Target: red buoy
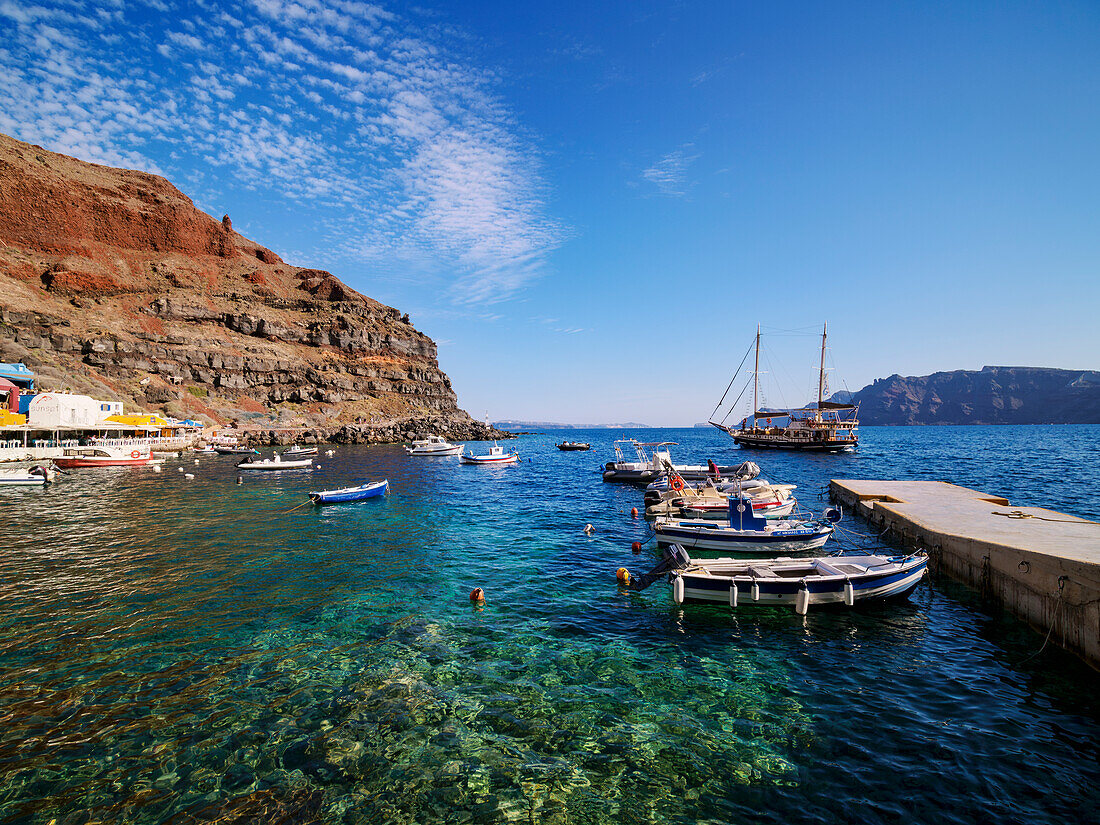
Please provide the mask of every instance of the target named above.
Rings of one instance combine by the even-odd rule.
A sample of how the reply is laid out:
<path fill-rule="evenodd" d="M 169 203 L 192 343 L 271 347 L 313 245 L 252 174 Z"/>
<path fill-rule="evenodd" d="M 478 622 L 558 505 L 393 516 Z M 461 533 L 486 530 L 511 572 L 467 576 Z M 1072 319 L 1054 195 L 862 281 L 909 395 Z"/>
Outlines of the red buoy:
<path fill-rule="evenodd" d="M 637 518 L 638 516 L 638 511 L 636 507 L 635 507 L 631 509 L 631 514 L 632 518 Z"/>
<path fill-rule="evenodd" d="M 642 544 L 638 541 L 632 542 L 631 548 L 633 553 L 636 554 L 640 553 L 642 548 Z"/>

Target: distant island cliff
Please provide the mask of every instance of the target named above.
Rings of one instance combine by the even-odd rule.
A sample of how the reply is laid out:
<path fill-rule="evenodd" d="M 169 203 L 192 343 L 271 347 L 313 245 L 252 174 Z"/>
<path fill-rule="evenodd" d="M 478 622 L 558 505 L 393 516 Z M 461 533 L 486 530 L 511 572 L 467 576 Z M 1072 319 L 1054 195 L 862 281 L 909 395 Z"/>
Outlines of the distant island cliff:
<path fill-rule="evenodd" d="M 1100 423 L 1100 372 L 1091 370 L 1073 370 L 1037 367 L 986 366 L 980 371 L 959 370 L 915 377 L 896 375 L 877 380 L 850 397 L 858 405 L 860 422 L 869 425 L 967 424 L 1063 424 Z"/>
<path fill-rule="evenodd" d="M 47 389 L 68 388 L 100 398 L 122 400 L 128 407 L 262 429 L 305 428 L 320 437 L 344 441 L 391 441 L 430 431 L 462 438 L 484 437 L 493 433 L 460 409 L 449 379 L 438 366 L 435 342 L 413 327 L 407 314 L 362 295 L 325 271 L 293 265 L 235 231 L 228 216 L 219 221 L 197 209 L 188 197 L 162 177 L 87 163 L 0 135 L 0 361 L 26 362 Z"/>

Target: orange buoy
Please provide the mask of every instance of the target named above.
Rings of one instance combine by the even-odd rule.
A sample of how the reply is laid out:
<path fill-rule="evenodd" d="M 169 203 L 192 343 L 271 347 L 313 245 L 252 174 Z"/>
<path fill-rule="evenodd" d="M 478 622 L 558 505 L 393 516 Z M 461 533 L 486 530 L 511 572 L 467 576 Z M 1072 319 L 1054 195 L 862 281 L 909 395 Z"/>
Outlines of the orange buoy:
<path fill-rule="evenodd" d="M 633 553 L 636 554 L 640 553 L 642 548 L 642 544 L 638 541 L 632 542 L 631 548 Z"/>
<path fill-rule="evenodd" d="M 485 603 L 485 598 L 483 588 L 477 587 L 470 592 L 470 601 L 476 604 Z"/>
<path fill-rule="evenodd" d="M 628 586 L 630 582 L 630 574 L 628 569 L 622 567 L 617 570 L 616 575 L 618 582 L 624 586 Z"/>
<path fill-rule="evenodd" d="M 591 523 L 587 523 L 583 531 L 586 534 L 590 535 L 595 532 L 595 529 Z"/>
<path fill-rule="evenodd" d="M 631 517 L 633 518 L 637 518 L 638 516 L 638 511 L 636 507 L 635 507 L 631 509 Z"/>

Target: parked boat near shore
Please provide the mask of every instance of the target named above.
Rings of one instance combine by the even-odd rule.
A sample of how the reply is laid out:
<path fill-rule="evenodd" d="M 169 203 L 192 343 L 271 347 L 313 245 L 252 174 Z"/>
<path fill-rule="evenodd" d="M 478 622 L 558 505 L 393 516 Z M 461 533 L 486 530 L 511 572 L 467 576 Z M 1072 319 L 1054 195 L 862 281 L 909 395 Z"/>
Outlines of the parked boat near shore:
<path fill-rule="evenodd" d="M 749 606 L 789 606 L 802 616 L 813 606 L 838 605 L 853 606 L 858 603 L 907 596 L 926 574 L 930 558 L 923 552 L 903 556 L 851 555 L 796 559 L 744 560 L 725 558 L 700 560 L 692 559 L 685 548 L 673 544 L 658 567 L 634 580 L 620 572 L 619 577 L 630 589 L 641 590 L 663 576 L 669 578 L 675 603 L 718 603 L 734 608 Z"/>
<path fill-rule="evenodd" d="M 489 454 L 479 455 L 473 455 L 461 454 L 460 459 L 461 463 L 468 464 L 486 465 L 499 464 L 508 464 L 520 461 L 518 453 L 514 452 L 505 453 L 502 447 L 495 443 L 489 450 Z"/>
<path fill-rule="evenodd" d="M 163 463 L 164 459 L 155 458 L 147 445 L 136 444 L 130 445 L 125 444 L 117 445 L 100 444 L 92 446 L 65 448 L 61 457 L 53 459 L 55 466 L 62 469 L 121 466 L 142 466 Z"/>
<path fill-rule="evenodd" d="M 773 556 L 782 553 L 802 553 L 822 547 L 834 531 L 833 524 L 841 518 L 838 510 L 828 509 L 824 520 L 768 520 L 753 512 L 751 500 L 746 497 L 730 500 L 728 507 L 728 522 L 699 519 L 675 519 L 659 517 L 654 524 L 657 544 L 662 547 L 678 544 L 692 551 L 705 553 L 728 552 Z"/>
<path fill-rule="evenodd" d="M 55 480 L 56 472 L 39 464 L 28 469 L 0 470 L 0 486 L 42 486 Z"/>
<path fill-rule="evenodd" d="M 277 454 L 272 458 L 257 461 L 251 458 L 245 460 L 236 465 L 239 470 L 256 471 L 263 471 L 267 472 L 310 468 L 313 460 L 309 458 L 298 460 L 285 461 Z"/>
<path fill-rule="evenodd" d="M 404 449 L 407 455 L 428 456 L 440 456 L 459 455 L 463 453 L 464 444 L 451 444 L 441 437 L 436 435 L 431 435 L 426 439 L 413 441 L 411 445 L 406 445 Z"/>

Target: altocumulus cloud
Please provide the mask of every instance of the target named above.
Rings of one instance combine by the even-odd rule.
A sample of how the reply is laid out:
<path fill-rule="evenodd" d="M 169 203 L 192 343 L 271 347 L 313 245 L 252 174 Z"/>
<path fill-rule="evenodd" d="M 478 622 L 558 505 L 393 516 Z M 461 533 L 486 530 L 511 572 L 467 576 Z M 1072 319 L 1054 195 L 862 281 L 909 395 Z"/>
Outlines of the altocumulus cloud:
<path fill-rule="evenodd" d="M 494 91 L 495 77 L 450 53 L 447 35 L 378 5 L 340 0 L 246 0 L 236 3 L 195 0 L 177 5 L 155 0 L 26 3 L 0 0 L 0 27 L 15 32 L 0 48 L 0 131 L 90 161 L 150 170 L 183 181 L 211 200 L 218 199 L 215 181 L 230 176 L 263 196 L 308 205 L 334 254 L 370 261 L 407 261 L 422 273 L 449 273 L 451 298 L 461 303 L 485 303 L 505 298 L 542 272 L 548 254 L 560 243 L 564 232 L 545 212 L 538 154 Z"/>

